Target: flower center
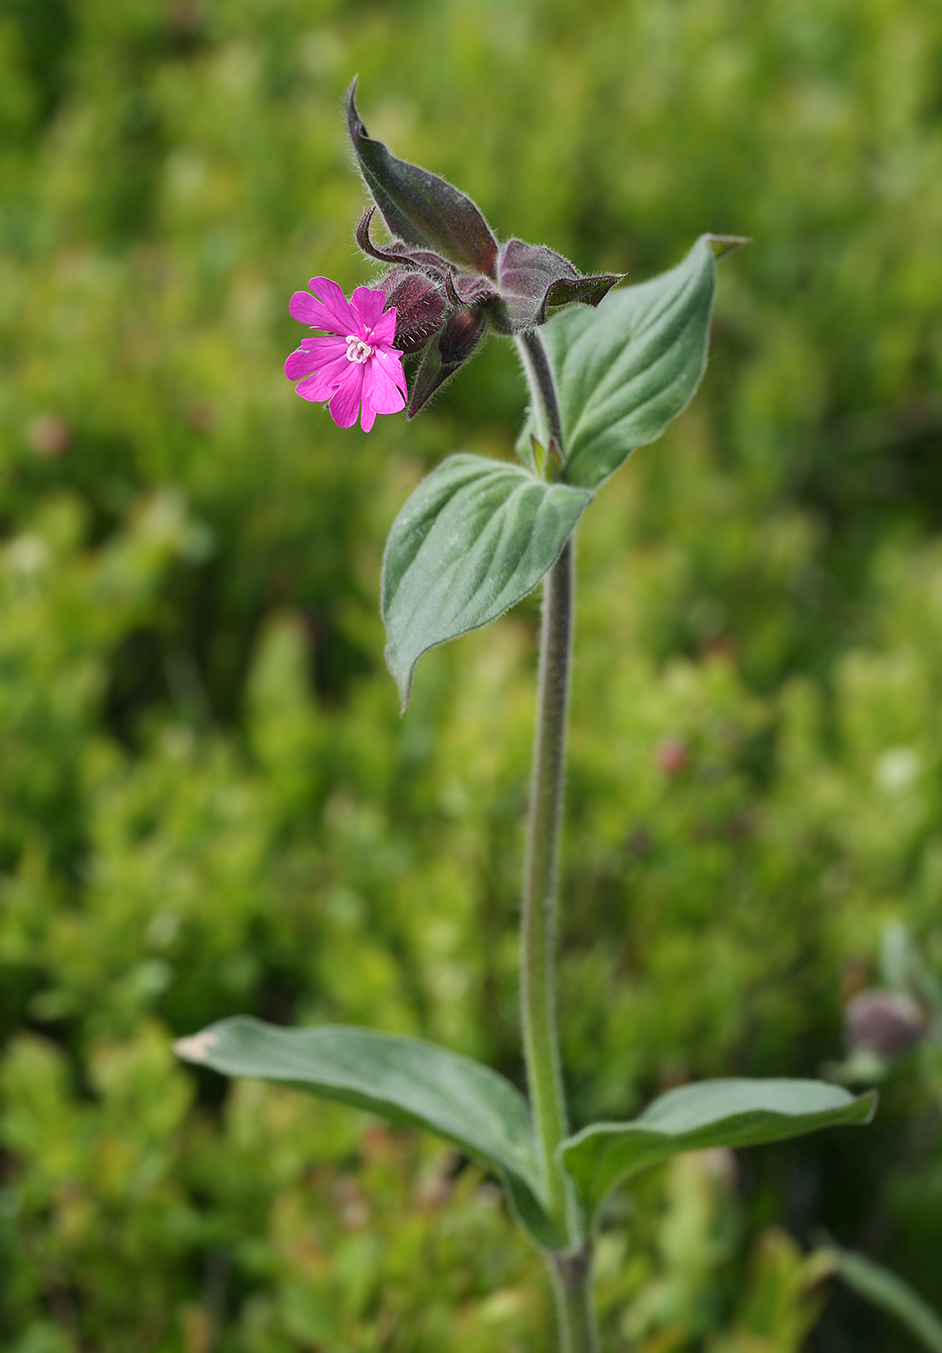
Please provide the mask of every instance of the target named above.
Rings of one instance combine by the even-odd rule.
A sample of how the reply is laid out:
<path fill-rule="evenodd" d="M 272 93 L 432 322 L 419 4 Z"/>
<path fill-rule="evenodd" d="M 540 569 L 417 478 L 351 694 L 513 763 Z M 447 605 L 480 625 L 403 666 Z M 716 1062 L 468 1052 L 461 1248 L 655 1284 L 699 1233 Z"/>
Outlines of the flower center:
<path fill-rule="evenodd" d="M 373 354 L 373 347 L 355 335 L 347 335 L 345 340 L 347 344 L 347 351 L 346 356 L 348 361 L 361 364 L 365 364 Z"/>

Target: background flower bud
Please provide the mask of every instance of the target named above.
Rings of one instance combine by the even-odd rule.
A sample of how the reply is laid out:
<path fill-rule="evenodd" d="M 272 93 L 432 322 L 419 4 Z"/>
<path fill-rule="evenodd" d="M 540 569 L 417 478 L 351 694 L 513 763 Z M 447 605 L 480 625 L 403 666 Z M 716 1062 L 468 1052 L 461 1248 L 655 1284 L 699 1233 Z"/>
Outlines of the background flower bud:
<path fill-rule="evenodd" d="M 851 1052 L 870 1051 L 885 1057 L 896 1057 L 908 1052 L 920 1042 L 927 1030 L 927 1020 L 923 1010 L 909 993 L 870 989 L 853 998 L 845 1008 L 845 1036 Z"/>

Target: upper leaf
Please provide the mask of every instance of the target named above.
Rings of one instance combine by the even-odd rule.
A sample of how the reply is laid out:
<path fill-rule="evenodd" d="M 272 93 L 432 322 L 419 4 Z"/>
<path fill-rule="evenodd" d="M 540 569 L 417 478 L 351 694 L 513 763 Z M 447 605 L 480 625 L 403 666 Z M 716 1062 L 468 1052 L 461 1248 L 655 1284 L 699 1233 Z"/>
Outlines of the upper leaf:
<path fill-rule="evenodd" d="M 521 1221 L 539 1243 L 553 1248 L 558 1241 L 540 1198 L 539 1174 L 526 1100 L 509 1081 L 484 1065 L 425 1041 L 347 1027 L 330 1026 L 302 1029 L 282 1029 L 247 1016 L 223 1020 L 176 1044 L 178 1055 L 226 1074 L 284 1082 L 320 1098 L 345 1103 L 395 1122 L 430 1129 L 496 1170 L 507 1187 Z"/>
<path fill-rule="evenodd" d="M 657 1098 L 633 1123 L 596 1123 L 568 1140 L 561 1147 L 564 1163 L 591 1214 L 609 1191 L 625 1179 L 676 1154 L 711 1147 L 738 1147 L 779 1141 L 827 1126 L 868 1123 L 875 1112 L 876 1096 L 872 1093 L 856 1099 L 842 1088 L 816 1081 L 778 1079 L 770 1080 L 727 1079 L 707 1081 L 682 1087 Z"/>
<path fill-rule="evenodd" d="M 564 432 L 564 482 L 595 487 L 616 469 L 637 446 L 655 440 L 692 398 L 705 367 L 715 279 L 715 259 L 710 236 L 701 236 L 681 265 L 647 282 L 614 291 L 594 311 L 577 308 L 557 314 L 542 330 L 556 379 Z M 524 443 L 533 429 L 528 424 L 524 431 Z"/>
<path fill-rule="evenodd" d="M 442 178 L 392 155 L 384 143 L 370 138 L 355 106 L 356 78 L 346 92 L 345 105 L 348 129 L 361 171 L 381 213 L 392 234 L 408 244 L 438 251 L 455 263 L 469 267 L 487 275 L 493 275 L 498 245 L 484 217 L 473 201 Z"/>
<path fill-rule="evenodd" d="M 582 511 L 593 496 L 591 491 L 543 482 L 519 467 L 465 453 L 448 458 L 418 485 L 393 524 L 383 560 L 382 611 L 387 633 L 386 659 L 406 706 L 416 661 L 431 647 L 490 622 L 531 591 L 555 561 Z"/>

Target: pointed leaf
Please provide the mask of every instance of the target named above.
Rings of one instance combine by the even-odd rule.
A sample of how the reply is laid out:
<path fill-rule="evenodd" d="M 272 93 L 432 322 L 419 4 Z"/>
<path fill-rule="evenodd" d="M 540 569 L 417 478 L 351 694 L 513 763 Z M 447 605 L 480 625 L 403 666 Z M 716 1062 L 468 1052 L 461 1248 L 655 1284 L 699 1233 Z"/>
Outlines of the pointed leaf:
<path fill-rule="evenodd" d="M 439 251 L 452 261 L 491 275 L 496 261 L 497 243 L 482 214 L 472 200 L 441 178 L 415 165 L 395 158 L 382 142 L 370 138 L 355 106 L 356 79 L 347 90 L 345 102 L 348 129 L 361 171 L 390 232 L 406 243 Z"/>
<path fill-rule="evenodd" d="M 610 1190 L 625 1179 L 676 1154 L 711 1147 L 738 1147 L 779 1141 L 828 1126 L 869 1123 L 875 1109 L 876 1096 L 872 1093 L 856 1099 L 840 1087 L 816 1081 L 779 1079 L 767 1080 L 729 1079 L 700 1082 L 673 1090 L 654 1101 L 637 1120 L 626 1123 L 600 1123 L 588 1127 L 562 1145 L 563 1161 L 591 1213 Z"/>
<path fill-rule="evenodd" d="M 179 1056 L 226 1074 L 283 1082 L 320 1098 L 350 1105 L 397 1123 L 430 1129 L 496 1170 L 508 1188 L 519 1216 L 540 1244 L 552 1246 L 556 1236 L 540 1200 L 539 1178 L 528 1111 L 524 1098 L 509 1081 L 485 1066 L 426 1041 L 342 1026 L 295 1029 L 279 1028 L 247 1016 L 224 1020 L 175 1044 Z"/>
<path fill-rule="evenodd" d="M 569 309 L 555 316 L 541 329 L 555 374 L 563 423 L 565 464 L 563 479 L 567 483 L 595 487 L 616 469 L 634 449 L 659 437 L 669 421 L 685 407 L 695 391 L 705 367 L 715 276 L 715 262 L 710 236 L 702 236 L 679 266 L 647 282 L 619 289 L 606 296 L 597 310 Z M 528 424 L 524 437 L 534 430 Z"/>
<path fill-rule="evenodd" d="M 591 491 L 543 482 L 524 469 L 482 457 L 464 454 L 450 457 L 418 485 L 392 526 L 383 561 L 382 610 L 387 636 L 387 662 L 406 706 L 415 663 L 427 649 L 490 622 L 530 592 L 552 565 L 592 495 Z"/>
<path fill-rule="evenodd" d="M 864 1255 L 856 1252 L 829 1246 L 825 1252 L 832 1258 L 835 1272 L 855 1293 L 899 1320 L 923 1346 L 935 1353 L 942 1353 L 942 1316 L 938 1313 L 898 1276 Z"/>

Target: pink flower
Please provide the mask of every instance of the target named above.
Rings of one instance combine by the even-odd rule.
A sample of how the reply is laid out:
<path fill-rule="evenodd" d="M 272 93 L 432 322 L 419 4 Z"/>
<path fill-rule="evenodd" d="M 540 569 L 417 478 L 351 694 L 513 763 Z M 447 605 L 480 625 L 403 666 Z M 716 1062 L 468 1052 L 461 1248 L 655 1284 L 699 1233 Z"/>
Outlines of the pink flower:
<path fill-rule="evenodd" d="M 310 279 L 311 293 L 302 290 L 293 294 L 289 311 L 296 320 L 327 332 L 325 336 L 307 337 L 287 360 L 284 371 L 289 378 L 298 382 L 296 393 L 309 401 L 327 401 L 332 418 L 339 427 L 351 427 L 359 416 L 363 432 L 371 431 L 377 413 L 390 414 L 404 409 L 407 392 L 400 351 L 392 346 L 396 328 L 396 308 L 383 309 L 387 299 L 381 291 L 358 286 L 348 303 L 341 288 L 329 278 L 317 277 Z"/>

